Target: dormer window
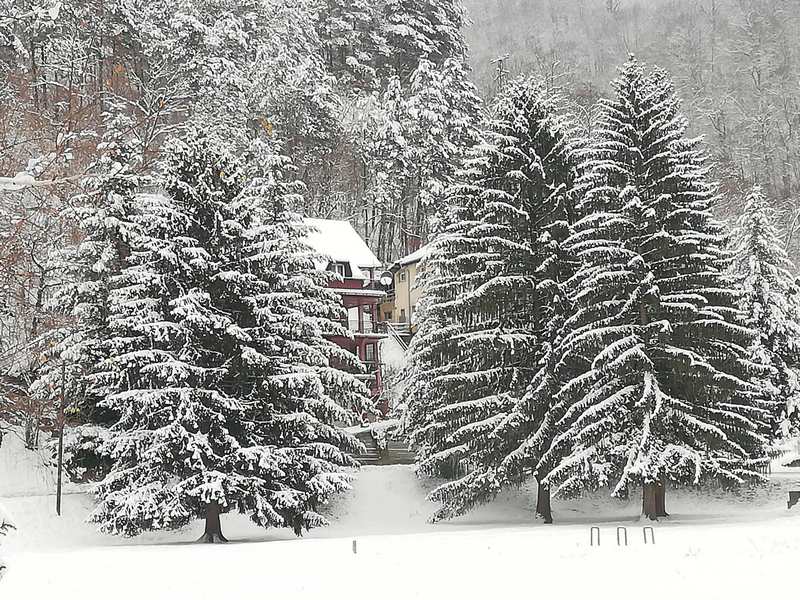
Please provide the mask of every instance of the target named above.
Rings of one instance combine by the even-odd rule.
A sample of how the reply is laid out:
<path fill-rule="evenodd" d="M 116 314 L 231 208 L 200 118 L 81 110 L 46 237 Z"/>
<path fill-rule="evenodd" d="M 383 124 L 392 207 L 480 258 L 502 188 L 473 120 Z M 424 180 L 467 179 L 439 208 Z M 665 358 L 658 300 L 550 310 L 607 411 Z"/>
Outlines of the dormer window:
<path fill-rule="evenodd" d="M 328 270 L 336 273 L 343 279 L 347 277 L 347 264 L 340 262 L 333 262 L 329 264 Z"/>

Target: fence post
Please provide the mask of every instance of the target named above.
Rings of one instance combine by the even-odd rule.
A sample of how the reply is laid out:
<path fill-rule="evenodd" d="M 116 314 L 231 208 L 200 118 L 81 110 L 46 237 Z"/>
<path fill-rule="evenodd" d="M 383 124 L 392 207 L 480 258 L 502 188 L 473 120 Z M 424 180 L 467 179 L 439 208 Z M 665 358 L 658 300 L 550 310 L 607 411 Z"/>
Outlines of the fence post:
<path fill-rule="evenodd" d="M 616 531 L 617 543 L 619 547 L 621 545 L 620 540 L 620 532 L 624 533 L 623 534 L 624 545 L 628 547 L 628 540 L 627 531 L 626 527 L 622 526 L 618 526 Z"/>
<path fill-rule="evenodd" d="M 357 552 L 357 543 L 355 539 L 353 539 L 352 542 L 352 550 L 353 554 L 356 554 Z"/>
<path fill-rule="evenodd" d="M 58 417 L 59 431 L 57 457 L 57 479 L 56 502 L 56 514 L 61 517 L 62 491 L 63 463 L 64 430 L 65 424 L 65 407 L 66 403 L 65 386 L 65 364 L 62 360 L 61 369 L 61 377 L 60 400 Z"/>
<path fill-rule="evenodd" d="M 594 546 L 594 536 L 596 530 L 597 536 L 597 546 L 600 546 L 600 528 L 596 526 L 592 526 L 590 529 L 590 546 Z"/>
<path fill-rule="evenodd" d="M 643 527 L 643 531 L 644 543 L 648 545 L 647 531 L 649 530 L 650 532 L 650 536 L 651 542 L 649 542 L 653 545 L 655 544 L 654 537 L 654 531 L 652 526 L 645 526 L 647 527 Z"/>

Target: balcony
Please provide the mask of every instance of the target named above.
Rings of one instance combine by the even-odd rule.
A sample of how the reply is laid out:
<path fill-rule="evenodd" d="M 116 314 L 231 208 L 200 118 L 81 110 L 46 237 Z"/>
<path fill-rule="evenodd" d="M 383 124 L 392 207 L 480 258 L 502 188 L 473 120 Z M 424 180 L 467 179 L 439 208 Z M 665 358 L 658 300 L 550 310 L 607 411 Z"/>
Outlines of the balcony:
<path fill-rule="evenodd" d="M 381 285 L 378 281 L 372 280 L 367 280 L 356 278 L 344 278 L 346 279 L 331 280 L 329 284 L 331 288 L 338 290 L 344 290 L 365 293 L 371 293 L 374 295 L 386 295 L 388 287 Z"/>
<path fill-rule="evenodd" d="M 342 324 L 345 327 L 351 332 L 355 334 L 382 336 L 387 334 L 386 324 L 381 322 L 376 322 L 369 313 L 363 313 L 361 320 L 354 318 L 350 318 L 343 321 Z"/>

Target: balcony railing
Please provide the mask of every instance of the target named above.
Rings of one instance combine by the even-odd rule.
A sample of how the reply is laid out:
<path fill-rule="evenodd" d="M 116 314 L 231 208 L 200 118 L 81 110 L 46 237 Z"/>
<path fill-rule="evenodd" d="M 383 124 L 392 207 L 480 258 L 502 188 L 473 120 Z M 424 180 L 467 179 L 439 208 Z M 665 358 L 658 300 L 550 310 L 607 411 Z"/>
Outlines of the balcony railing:
<path fill-rule="evenodd" d="M 377 322 L 368 314 L 364 314 L 361 320 L 354 318 L 347 319 L 342 324 L 350 331 L 354 333 L 369 334 L 383 334 L 387 333 L 386 327 L 385 323 Z"/>
<path fill-rule="evenodd" d="M 367 290 L 385 293 L 387 293 L 389 287 L 385 286 L 374 280 L 370 280 L 365 284 L 364 279 L 350 278 L 345 278 L 340 280 L 332 280 L 329 285 L 333 288 L 342 289 Z"/>

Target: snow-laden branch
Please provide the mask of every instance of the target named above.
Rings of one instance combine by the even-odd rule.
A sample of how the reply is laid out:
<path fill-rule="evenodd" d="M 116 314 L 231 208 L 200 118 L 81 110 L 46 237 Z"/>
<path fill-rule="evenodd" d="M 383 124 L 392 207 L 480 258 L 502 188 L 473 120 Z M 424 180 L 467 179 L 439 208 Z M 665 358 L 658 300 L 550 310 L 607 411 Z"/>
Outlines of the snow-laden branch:
<path fill-rule="evenodd" d="M 37 180 L 31 175 L 25 172 L 21 172 L 12 177 L 0 177 L 0 192 L 12 192 L 21 191 L 28 188 L 48 187 L 76 181 L 80 176 L 75 176 L 58 179 L 42 180 Z"/>
<path fill-rule="evenodd" d="M 13 20 L 21 20 L 27 18 L 49 19 L 53 21 L 57 20 L 59 16 L 62 2 L 55 2 L 54 4 L 48 7 L 42 7 L 34 6 L 32 9 L 25 13 L 17 14 L 0 14 L 0 19 Z"/>

